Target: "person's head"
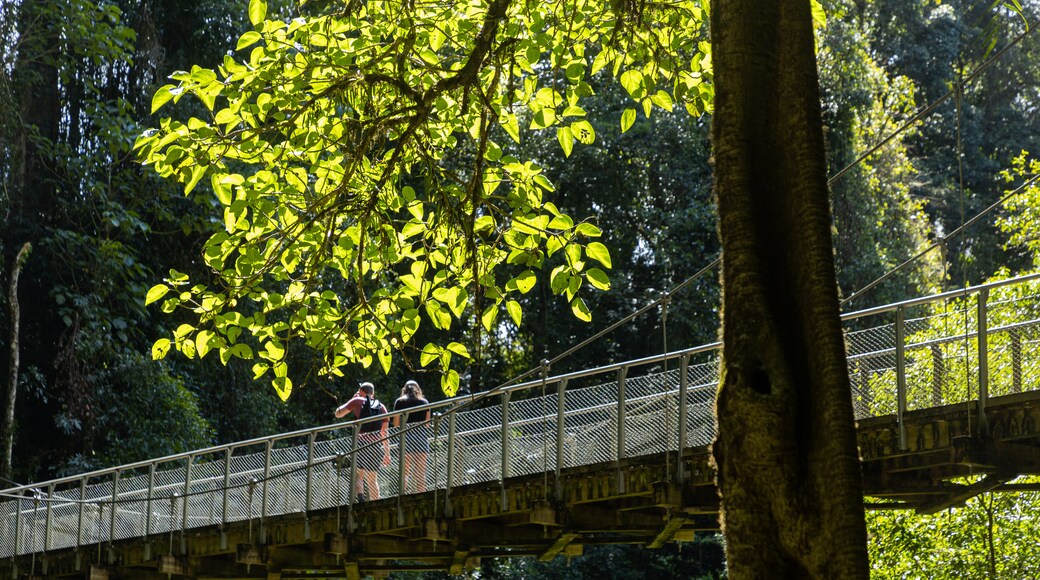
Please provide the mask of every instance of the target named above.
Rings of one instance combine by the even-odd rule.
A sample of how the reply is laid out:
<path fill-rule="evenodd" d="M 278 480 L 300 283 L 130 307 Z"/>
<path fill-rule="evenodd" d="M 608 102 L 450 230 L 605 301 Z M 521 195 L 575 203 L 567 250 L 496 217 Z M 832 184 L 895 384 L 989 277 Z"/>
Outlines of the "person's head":
<path fill-rule="evenodd" d="M 369 382 L 364 382 L 360 384 L 358 392 L 366 396 L 370 397 L 374 395 L 374 385 Z"/>
<path fill-rule="evenodd" d="M 421 389 L 417 382 L 413 380 L 408 380 L 404 385 L 401 391 L 401 395 L 407 397 L 422 398 L 423 394 Z"/>

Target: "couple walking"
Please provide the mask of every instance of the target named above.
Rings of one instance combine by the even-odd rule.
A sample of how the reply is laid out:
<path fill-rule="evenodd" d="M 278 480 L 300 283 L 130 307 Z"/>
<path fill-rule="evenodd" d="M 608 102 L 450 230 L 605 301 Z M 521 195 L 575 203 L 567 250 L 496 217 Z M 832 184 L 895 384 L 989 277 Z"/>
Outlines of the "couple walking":
<path fill-rule="evenodd" d="M 361 424 L 358 439 L 357 467 L 359 476 L 356 482 L 356 491 L 359 501 L 379 499 L 378 468 L 390 464 L 388 429 L 388 418 Z M 400 427 L 401 416 L 407 417 L 404 429 L 404 483 L 401 493 L 426 492 L 427 455 L 429 451 L 429 410 L 417 412 L 408 412 L 394 417 L 394 427 Z M 338 407 L 334 412 L 335 418 L 342 418 L 349 414 L 360 420 L 387 412 L 385 406 L 374 397 L 375 386 L 369 381 L 361 384 L 356 394 L 346 403 Z M 401 390 L 400 396 L 394 403 L 394 411 L 401 411 L 428 404 L 417 382 L 409 379 Z"/>

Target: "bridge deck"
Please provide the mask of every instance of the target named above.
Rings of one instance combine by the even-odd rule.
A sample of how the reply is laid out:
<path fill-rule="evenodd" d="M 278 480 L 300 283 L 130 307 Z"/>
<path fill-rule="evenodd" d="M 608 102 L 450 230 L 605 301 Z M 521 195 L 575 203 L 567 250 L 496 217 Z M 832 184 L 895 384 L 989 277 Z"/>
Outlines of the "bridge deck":
<path fill-rule="evenodd" d="M 714 437 L 713 401 L 718 369 L 718 344 L 533 381 L 490 394 L 432 404 L 435 419 L 424 428 L 431 447 L 426 493 L 410 493 L 398 447 L 401 432 L 391 430 L 392 466 L 379 473 L 383 500 L 359 503 L 352 492 L 358 476 L 352 460 L 359 448 L 353 424 L 333 425 L 184 454 L 0 492 L 0 579 L 26 574 L 148 578 L 175 574 L 217 578 L 290 577 L 354 577 L 396 570 L 438 569 L 459 572 L 483 557 L 531 555 L 546 558 L 579 554 L 582 546 L 599 543 L 641 543 L 653 548 L 716 527 L 717 500 L 706 447 Z M 1040 441 L 1035 431 L 1040 411 L 1040 307 L 1038 275 L 846 315 L 849 364 L 869 506 L 935 510 L 991 489 L 1006 489 L 1017 474 L 1040 473 Z"/>

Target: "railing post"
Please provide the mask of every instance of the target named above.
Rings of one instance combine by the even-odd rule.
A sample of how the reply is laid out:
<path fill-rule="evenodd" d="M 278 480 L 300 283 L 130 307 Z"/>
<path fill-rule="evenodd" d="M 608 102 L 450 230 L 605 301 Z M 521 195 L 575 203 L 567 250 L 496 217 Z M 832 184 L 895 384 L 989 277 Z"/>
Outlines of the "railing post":
<path fill-rule="evenodd" d="M 111 544 L 115 539 L 117 521 L 118 503 L 120 471 L 118 469 L 114 472 L 113 479 L 113 484 L 111 496 L 112 508 L 110 518 L 110 524 L 109 543 Z"/>
<path fill-rule="evenodd" d="M 942 406 L 942 385 L 945 378 L 945 362 L 942 351 L 942 345 L 938 344 L 931 345 L 932 363 L 932 402 L 934 406 Z"/>
<path fill-rule="evenodd" d="M 260 528 L 260 532 L 259 536 L 261 545 L 266 543 L 266 521 L 268 506 L 269 484 L 272 453 L 272 441 L 268 440 L 265 447 L 265 456 L 262 489 Z"/>
<path fill-rule="evenodd" d="M 980 436 L 988 434 L 988 426 L 985 412 L 988 399 L 988 323 L 987 318 L 988 288 L 980 290 L 977 299 L 978 312 L 977 316 L 978 336 L 979 392 L 978 409 L 979 419 L 978 423 Z"/>
<path fill-rule="evenodd" d="M 13 556 L 21 555 L 21 539 L 22 535 L 21 520 L 21 514 L 22 494 L 25 492 L 19 492 L 18 496 L 15 500 L 16 504 L 15 513 L 15 543 Z"/>
<path fill-rule="evenodd" d="M 181 544 L 180 555 L 186 554 L 186 538 L 185 533 L 189 516 L 190 500 L 190 491 L 192 471 L 192 467 L 194 460 L 194 455 L 188 455 L 185 467 L 185 478 L 184 485 L 181 524 Z"/>
<path fill-rule="evenodd" d="M 399 421 L 396 435 L 398 451 L 397 480 L 398 487 L 397 500 L 397 513 L 398 525 L 403 526 L 404 520 L 402 502 L 402 497 L 407 491 L 405 488 L 405 471 L 404 467 L 405 457 L 405 430 L 407 429 L 409 413 L 406 412 L 399 416 Z"/>
<path fill-rule="evenodd" d="M 556 440 L 555 483 L 555 497 L 557 501 L 562 501 L 562 493 L 561 470 L 565 460 L 564 456 L 565 430 L 566 393 L 567 379 L 562 379 L 557 384 L 557 399 Z"/>
<path fill-rule="evenodd" d="M 903 306 L 896 309 L 895 337 L 896 343 L 895 347 L 897 384 L 897 414 L 899 450 L 908 450 L 907 433 L 904 417 L 907 406 L 905 363 L 905 312 Z"/>
<path fill-rule="evenodd" d="M 1011 393 L 1018 393 L 1022 391 L 1022 364 L 1021 341 L 1021 334 L 1019 328 L 1012 328 L 1009 333 L 1012 362 L 1012 376 Z"/>
<path fill-rule="evenodd" d="M 506 391 L 502 394 L 501 415 L 502 420 L 501 429 L 501 501 L 502 511 L 506 511 L 508 507 L 508 501 L 505 480 L 510 477 L 511 443 L 509 424 L 509 410 L 510 392 Z"/>
<path fill-rule="evenodd" d="M 396 434 L 398 449 L 398 496 L 398 506 L 400 509 L 400 497 L 406 493 L 404 476 L 405 476 L 404 464 L 405 434 L 409 413 L 406 412 L 400 416 L 398 430 Z"/>
<path fill-rule="evenodd" d="M 619 461 L 625 457 L 626 453 L 626 419 L 625 415 L 626 407 L 626 381 L 628 370 L 627 366 L 619 370 L 617 380 L 618 386 L 617 415 L 616 459 Z"/>
<path fill-rule="evenodd" d="M 304 517 L 304 538 L 309 540 L 311 536 L 309 524 L 309 514 L 312 509 L 313 479 L 313 470 L 314 450 L 316 438 L 316 433 L 311 433 L 308 438 L 307 459 L 307 463 L 305 479 L 305 494 Z"/>
<path fill-rule="evenodd" d="M 626 380 L 629 367 L 625 366 L 619 370 L 617 379 L 618 387 L 618 397 L 616 411 L 617 426 L 616 433 L 616 454 L 617 476 L 617 488 L 620 493 L 625 493 L 625 488 L 623 476 L 620 466 L 622 458 L 624 460 L 626 453 Z"/>
<path fill-rule="evenodd" d="M 79 481 L 81 481 L 79 499 L 79 508 L 77 528 L 77 539 L 76 544 L 78 548 L 82 543 L 84 516 L 86 501 L 85 502 L 86 495 L 85 491 L 86 485 L 86 479 L 84 478 Z"/>
<path fill-rule="evenodd" d="M 688 419 L 688 377 L 689 355 L 685 355 L 680 358 L 680 377 L 679 393 L 677 454 L 676 475 L 676 483 L 684 483 L 686 478 L 684 470 L 683 453 L 687 445 Z"/>
<path fill-rule="evenodd" d="M 152 503 L 154 490 L 155 472 L 155 463 L 149 464 L 148 483 L 146 494 L 144 514 L 144 524 L 143 526 L 145 537 L 151 536 L 152 531 L 152 520 L 151 516 L 152 512 Z"/>
<path fill-rule="evenodd" d="M 456 449 L 455 445 L 456 429 L 456 412 L 449 411 L 448 447 L 447 452 L 446 478 L 444 516 L 450 518 L 453 514 L 451 499 L 451 493 L 454 485 L 455 473 Z"/>
<path fill-rule="evenodd" d="M 44 542 L 43 548 L 46 553 L 50 548 L 50 531 L 52 527 L 51 522 L 52 510 L 52 506 L 54 498 L 54 491 L 55 487 L 52 483 L 47 489 L 47 497 L 45 521 Z"/>
<path fill-rule="evenodd" d="M 223 483 L 222 512 L 220 531 L 220 545 L 222 550 L 227 550 L 227 529 L 229 505 L 230 479 L 231 468 L 233 452 L 233 448 L 228 447 L 225 452 L 224 462 L 225 462 Z"/>
<path fill-rule="evenodd" d="M 354 528 L 354 518 L 353 511 L 356 500 L 357 461 L 360 426 L 355 426 L 351 435 L 350 469 L 348 485 L 348 531 L 353 532 Z M 337 477 L 336 484 L 337 488 L 341 487 L 338 473 L 342 470 L 342 464 L 337 464 Z M 337 506 L 342 503 L 342 498 L 337 502 Z"/>

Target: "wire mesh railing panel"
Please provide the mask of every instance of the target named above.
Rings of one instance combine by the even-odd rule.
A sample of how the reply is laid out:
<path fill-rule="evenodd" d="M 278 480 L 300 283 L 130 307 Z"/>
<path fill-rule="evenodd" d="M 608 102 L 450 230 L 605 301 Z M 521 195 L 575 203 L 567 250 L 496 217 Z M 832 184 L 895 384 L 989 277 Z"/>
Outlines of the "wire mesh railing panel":
<path fill-rule="evenodd" d="M 402 457 L 401 456 L 401 429 L 392 427 L 388 429 L 389 443 L 387 452 L 388 460 L 383 463 L 383 468 L 379 470 L 377 475 L 380 492 L 380 497 L 391 497 L 401 493 L 399 482 Z M 385 454 L 381 445 L 375 452 L 376 458 L 383 458 Z"/>
<path fill-rule="evenodd" d="M 448 450 L 449 416 L 437 416 L 430 426 L 430 449 L 426 472 L 426 481 L 427 489 L 445 489 L 448 485 L 449 480 L 448 467 Z"/>
<path fill-rule="evenodd" d="M 456 483 L 461 485 L 499 480 L 502 476 L 501 453 L 502 445 L 500 428 L 497 424 L 494 429 L 486 430 L 475 430 L 467 432 L 457 432 L 454 441 L 457 474 Z"/>
<path fill-rule="evenodd" d="M 49 549 L 59 549 L 77 546 L 77 529 L 79 508 L 78 497 L 78 490 L 63 490 L 54 492 L 49 498 L 51 509 L 51 522 L 49 534 Z M 3 554 L 2 540 L 2 528 L 0 528 L 0 554 Z M 0 512 L 0 526 L 5 522 L 3 512 Z"/>
<path fill-rule="evenodd" d="M 306 504 L 306 475 L 308 451 L 306 443 L 275 449 L 271 453 L 267 490 L 267 515 L 281 515 L 303 511 Z"/>
<path fill-rule="evenodd" d="M 21 552 L 17 545 L 17 540 L 20 533 L 20 522 L 18 516 L 20 509 L 21 500 L 17 499 L 12 499 L 0 503 L 0 557 L 9 557 Z"/>
<path fill-rule="evenodd" d="M 618 389 L 617 382 L 567 391 L 565 405 L 567 409 L 564 428 L 565 436 L 565 467 L 577 466 L 614 460 L 617 456 L 617 419 L 619 406 L 617 401 Z"/>
<path fill-rule="evenodd" d="M 716 382 L 692 386 L 687 390 L 687 426 L 686 445 L 692 447 L 708 445 L 714 440 L 717 429 L 714 408 L 716 388 Z"/>
<path fill-rule="evenodd" d="M 624 457 L 628 458 L 657 453 L 673 449 L 669 444 L 678 423 L 674 414 L 674 408 L 667 397 L 662 394 L 658 394 L 629 401 L 626 411 Z"/>
<path fill-rule="evenodd" d="M 143 533 L 143 529 L 139 526 L 141 514 L 144 510 L 143 501 L 147 493 L 147 483 L 145 479 L 143 487 L 138 475 L 129 472 L 121 475 L 118 481 L 118 493 L 115 500 L 112 504 L 112 539 L 117 540 L 137 537 Z"/>

